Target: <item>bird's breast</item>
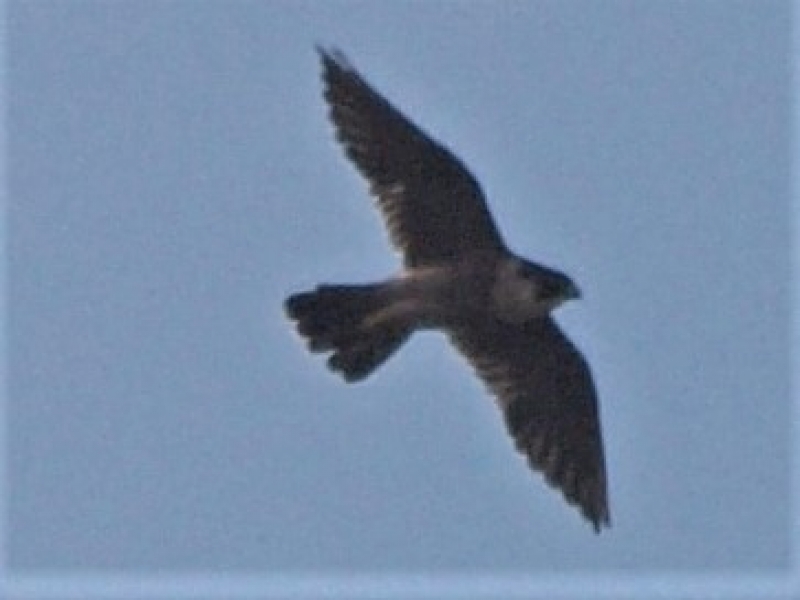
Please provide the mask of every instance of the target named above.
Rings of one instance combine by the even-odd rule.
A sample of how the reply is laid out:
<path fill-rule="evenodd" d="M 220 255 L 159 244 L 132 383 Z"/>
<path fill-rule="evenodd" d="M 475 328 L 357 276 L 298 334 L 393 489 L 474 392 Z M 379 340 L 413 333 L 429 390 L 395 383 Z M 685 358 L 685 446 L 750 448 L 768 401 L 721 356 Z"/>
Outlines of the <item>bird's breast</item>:
<path fill-rule="evenodd" d="M 491 287 L 490 304 L 497 319 L 510 323 L 523 323 L 532 319 L 544 317 L 550 313 L 555 306 L 553 302 L 543 299 L 539 287 L 534 280 L 521 274 L 512 261 L 497 266 L 495 278 Z"/>
<path fill-rule="evenodd" d="M 408 318 L 412 319 L 418 328 L 448 328 L 476 317 L 478 313 L 484 313 L 490 304 L 491 288 L 491 278 L 463 267 L 463 265 L 454 264 L 410 269 L 391 281 L 393 303 L 404 307 L 404 312 Z"/>

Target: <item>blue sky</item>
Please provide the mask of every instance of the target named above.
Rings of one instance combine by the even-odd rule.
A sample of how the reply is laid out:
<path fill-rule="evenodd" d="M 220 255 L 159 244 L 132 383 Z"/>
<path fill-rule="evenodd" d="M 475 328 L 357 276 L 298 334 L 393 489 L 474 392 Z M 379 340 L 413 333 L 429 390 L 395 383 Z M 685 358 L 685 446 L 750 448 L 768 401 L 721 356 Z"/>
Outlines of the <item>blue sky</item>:
<path fill-rule="evenodd" d="M 792 432 L 793 233 L 796 213 L 792 204 L 791 3 L 774 1 L 444 2 L 204 2 L 10 2 L 6 8 L 6 289 L 7 323 L 5 554 L 8 573 L 150 573 L 519 574 L 786 573 L 793 567 Z M 369 381 L 348 387 L 307 354 L 281 313 L 284 296 L 320 282 L 357 282 L 384 278 L 399 266 L 360 179 L 335 144 L 321 94 L 315 43 L 339 47 L 370 81 L 417 123 L 461 157 L 480 181 L 511 248 L 572 275 L 585 298 L 558 311 L 559 321 L 592 364 L 601 402 L 614 528 L 598 537 L 515 453 L 494 404 L 441 334 L 420 334 Z"/>

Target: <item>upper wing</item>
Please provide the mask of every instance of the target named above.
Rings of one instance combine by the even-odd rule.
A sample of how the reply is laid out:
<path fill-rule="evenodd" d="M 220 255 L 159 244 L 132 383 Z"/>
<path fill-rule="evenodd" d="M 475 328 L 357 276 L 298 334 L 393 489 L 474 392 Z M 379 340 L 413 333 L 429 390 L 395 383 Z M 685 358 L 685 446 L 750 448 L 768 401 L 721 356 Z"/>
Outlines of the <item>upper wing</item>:
<path fill-rule="evenodd" d="M 519 451 L 527 456 L 532 467 L 542 472 L 550 484 L 560 489 L 569 503 L 577 504 L 585 517 L 591 521 L 596 531 L 610 524 L 603 450 L 595 389 L 588 366 L 582 356 L 549 316 L 518 327 L 497 322 L 472 322 L 469 326 L 449 332 L 453 342 L 494 394 L 504 414 L 506 423 Z"/>
<path fill-rule="evenodd" d="M 412 267 L 451 260 L 475 249 L 503 249 L 504 245 L 486 205 L 481 189 L 475 179 L 452 153 L 429 137 L 406 118 L 366 82 L 341 53 L 318 49 L 323 63 L 324 95 L 330 106 L 330 116 L 337 130 L 337 137 L 360 172 L 368 181 L 387 225 L 393 245 L 403 254 L 405 264 Z"/>

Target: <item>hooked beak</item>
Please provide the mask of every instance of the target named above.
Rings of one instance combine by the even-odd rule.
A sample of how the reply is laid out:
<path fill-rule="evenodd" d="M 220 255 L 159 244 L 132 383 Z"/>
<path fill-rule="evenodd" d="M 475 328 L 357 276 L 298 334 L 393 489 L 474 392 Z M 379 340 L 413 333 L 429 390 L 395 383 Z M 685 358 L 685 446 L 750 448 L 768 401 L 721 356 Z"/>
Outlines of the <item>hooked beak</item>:
<path fill-rule="evenodd" d="M 575 284 L 571 282 L 569 287 L 567 288 L 566 295 L 567 300 L 579 299 L 583 296 L 580 290 Z"/>

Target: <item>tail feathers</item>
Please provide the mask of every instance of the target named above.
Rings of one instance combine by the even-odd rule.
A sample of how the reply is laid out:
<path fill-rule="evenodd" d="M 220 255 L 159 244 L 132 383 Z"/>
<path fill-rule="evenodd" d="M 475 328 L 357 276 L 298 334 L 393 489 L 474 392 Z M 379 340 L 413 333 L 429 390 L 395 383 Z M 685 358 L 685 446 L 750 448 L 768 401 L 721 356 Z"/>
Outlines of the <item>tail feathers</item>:
<path fill-rule="evenodd" d="M 364 379 L 391 356 L 402 344 L 407 338 L 409 333 L 405 331 L 397 332 L 390 330 L 365 338 L 350 345 L 339 348 L 331 355 L 327 362 L 330 369 L 341 373 L 345 380 L 349 382 L 356 382 Z"/>
<path fill-rule="evenodd" d="M 292 295 L 286 300 L 285 307 L 288 316 L 297 323 L 298 332 L 307 339 L 309 348 L 313 352 L 333 352 L 328 361 L 328 365 L 332 370 L 340 372 L 347 382 L 362 380 L 384 362 L 411 335 L 409 330 L 388 325 L 367 325 L 367 319 L 385 306 L 380 291 L 381 285 L 372 285 L 320 285 L 316 290 Z"/>

